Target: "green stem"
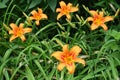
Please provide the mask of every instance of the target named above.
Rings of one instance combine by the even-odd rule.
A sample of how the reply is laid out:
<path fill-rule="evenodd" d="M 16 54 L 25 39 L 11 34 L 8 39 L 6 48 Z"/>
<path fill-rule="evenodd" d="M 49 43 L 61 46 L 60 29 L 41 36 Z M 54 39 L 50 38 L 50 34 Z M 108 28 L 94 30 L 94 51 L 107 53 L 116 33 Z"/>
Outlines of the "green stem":
<path fill-rule="evenodd" d="M 35 37 L 43 31 L 51 26 L 56 25 L 56 23 L 52 23 L 47 25 L 41 29 L 31 38 L 30 43 L 32 42 Z"/>

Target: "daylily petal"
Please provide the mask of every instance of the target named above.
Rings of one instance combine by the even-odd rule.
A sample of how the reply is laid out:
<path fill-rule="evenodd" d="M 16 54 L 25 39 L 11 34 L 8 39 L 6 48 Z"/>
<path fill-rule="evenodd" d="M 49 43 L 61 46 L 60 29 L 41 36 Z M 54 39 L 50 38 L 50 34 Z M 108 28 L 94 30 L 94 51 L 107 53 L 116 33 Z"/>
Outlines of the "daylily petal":
<path fill-rule="evenodd" d="M 13 22 L 12 24 L 11 22 L 10 26 L 13 30 L 17 28 L 19 27 L 15 24 Z"/>
<path fill-rule="evenodd" d="M 95 11 L 93 10 L 92 10 L 88 11 L 94 16 L 99 14 Z"/>
<path fill-rule="evenodd" d="M 91 30 L 94 30 L 98 28 L 100 26 L 98 25 L 97 25 L 93 23 L 92 23 L 91 27 L 90 25 Z"/>
<path fill-rule="evenodd" d="M 73 46 L 70 50 L 71 55 L 72 54 L 75 54 L 75 56 L 79 56 L 77 55 L 83 50 L 78 46 Z"/>
<path fill-rule="evenodd" d="M 70 74 L 73 74 L 75 70 L 75 64 L 73 63 L 70 65 L 68 65 L 66 66 Z"/>
<path fill-rule="evenodd" d="M 26 39 L 24 35 L 21 35 L 20 37 L 22 41 L 25 41 Z"/>
<path fill-rule="evenodd" d="M 24 28 L 23 31 L 24 29 L 24 34 L 32 31 L 32 28 Z"/>
<path fill-rule="evenodd" d="M 30 20 L 34 20 L 36 18 L 32 16 L 31 15 Z"/>
<path fill-rule="evenodd" d="M 57 52 L 53 52 L 51 56 L 53 56 L 57 59 L 61 61 L 62 61 L 61 57 L 63 54 L 63 52 L 59 51 L 55 51 Z"/>
<path fill-rule="evenodd" d="M 74 12 L 78 11 L 78 8 L 76 7 L 71 7 L 71 8 L 70 12 Z"/>
<path fill-rule="evenodd" d="M 71 18 L 70 14 L 67 14 L 66 16 L 68 20 L 71 20 Z"/>
<path fill-rule="evenodd" d="M 9 41 L 11 42 L 13 40 L 19 36 L 11 35 L 13 36 L 11 36 Z"/>
<path fill-rule="evenodd" d="M 70 7 L 73 5 L 70 3 L 69 2 L 67 6 Z"/>
<path fill-rule="evenodd" d="M 58 64 L 57 69 L 61 71 L 65 66 L 65 63 L 59 63 L 59 66 Z"/>
<path fill-rule="evenodd" d="M 113 19 L 114 18 L 110 16 L 106 16 L 104 19 L 104 22 L 112 21 Z"/>
<path fill-rule="evenodd" d="M 10 29 L 9 34 L 14 34 L 13 30 L 11 30 Z"/>
<path fill-rule="evenodd" d="M 30 13 L 33 15 L 37 14 L 38 13 L 34 10 Z"/>
<path fill-rule="evenodd" d="M 88 16 L 87 21 L 93 21 L 93 17 L 89 17 Z"/>
<path fill-rule="evenodd" d="M 42 9 L 38 8 L 38 13 L 42 13 Z"/>
<path fill-rule="evenodd" d="M 102 18 L 104 16 L 102 11 L 100 11 L 99 14 Z"/>
<path fill-rule="evenodd" d="M 66 2 L 63 1 L 59 2 L 61 8 L 62 8 L 67 5 L 64 3 Z"/>
<path fill-rule="evenodd" d="M 57 20 L 59 20 L 59 18 L 60 18 L 64 15 L 61 13 L 60 12 L 57 16 Z"/>
<path fill-rule="evenodd" d="M 68 44 L 62 46 L 64 47 L 62 49 L 64 54 L 65 52 L 66 54 L 70 51 L 68 51 Z"/>
<path fill-rule="evenodd" d="M 42 14 L 41 16 L 43 17 L 40 18 L 47 19 L 48 18 L 46 14 Z"/>
<path fill-rule="evenodd" d="M 19 27 L 22 28 L 23 28 L 24 24 L 25 23 L 20 23 Z"/>
<path fill-rule="evenodd" d="M 108 30 L 108 27 L 104 24 L 101 25 L 101 26 L 105 31 Z"/>
<path fill-rule="evenodd" d="M 61 8 L 57 8 L 56 11 L 57 12 L 61 12 Z"/>
<path fill-rule="evenodd" d="M 39 20 L 37 20 L 35 21 L 36 25 L 40 25 L 40 24 Z"/>
<path fill-rule="evenodd" d="M 76 62 L 78 62 L 84 65 L 84 67 L 86 63 L 85 60 L 84 60 L 80 58 L 76 58 L 75 61 Z"/>

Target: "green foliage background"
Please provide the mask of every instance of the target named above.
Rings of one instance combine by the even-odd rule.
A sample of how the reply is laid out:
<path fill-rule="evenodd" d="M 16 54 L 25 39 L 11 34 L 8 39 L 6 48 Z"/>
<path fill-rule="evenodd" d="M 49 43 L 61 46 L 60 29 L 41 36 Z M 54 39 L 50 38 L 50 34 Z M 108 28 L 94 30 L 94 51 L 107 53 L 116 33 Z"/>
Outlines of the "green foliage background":
<path fill-rule="evenodd" d="M 60 0 L 0 0 L 0 80 L 119 80 L 120 76 L 120 41 L 120 13 L 118 13 L 114 20 L 105 24 L 108 26 L 109 30 L 105 31 L 100 27 L 99 29 L 92 31 L 89 29 L 90 25 L 86 20 L 86 18 L 90 16 L 86 9 L 93 10 L 101 10 L 105 11 L 106 15 L 110 15 L 115 16 L 116 12 L 120 10 L 120 1 L 118 0 L 63 0 L 67 3 L 71 2 L 74 5 L 78 5 L 79 7 L 79 11 L 72 14 L 71 13 L 72 18 L 72 22 L 66 21 L 65 17 L 63 17 L 58 21 L 56 20 L 57 14 L 55 11 L 58 6 L 59 8 L 59 1 L 62 1 Z M 77 45 L 81 47 L 82 48 L 82 52 L 81 52 L 79 57 L 83 57 L 84 58 L 86 62 L 86 66 L 84 67 L 80 64 L 76 64 L 76 69 L 74 74 L 68 74 L 66 69 L 65 68 L 62 72 L 58 71 L 56 67 L 57 67 L 58 61 L 55 59 L 51 57 L 52 52 L 62 49 L 60 45 L 61 44 L 69 44 L 71 48 L 72 46 Z M 38 7 L 42 8 L 44 13 L 48 15 L 48 20 L 44 20 L 40 22 L 40 26 L 36 26 L 34 23 L 32 26 L 33 30 L 32 33 L 27 34 L 25 35 L 27 39 L 24 43 L 19 39 L 14 40 L 13 42 L 9 42 L 10 35 L 9 35 L 7 30 L 6 29 L 3 24 L 4 22 L 8 27 L 10 23 L 16 23 L 17 25 L 22 22 L 26 23 L 26 18 L 23 14 L 23 12 L 30 16 L 30 12 L 33 10 L 37 10 Z"/>

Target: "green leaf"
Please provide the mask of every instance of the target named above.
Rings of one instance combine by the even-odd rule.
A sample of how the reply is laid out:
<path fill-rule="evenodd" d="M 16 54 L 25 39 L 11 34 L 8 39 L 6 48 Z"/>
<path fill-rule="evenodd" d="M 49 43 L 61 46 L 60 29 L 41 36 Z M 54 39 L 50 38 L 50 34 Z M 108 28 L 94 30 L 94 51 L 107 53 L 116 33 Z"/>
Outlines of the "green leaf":
<path fill-rule="evenodd" d="M 48 4 L 53 12 L 55 12 L 55 9 L 57 4 L 57 0 L 48 0 Z"/>
<path fill-rule="evenodd" d="M 110 36 L 112 36 L 114 39 L 119 40 L 120 40 L 120 32 L 113 30 L 109 30 L 107 34 Z"/>
<path fill-rule="evenodd" d="M 103 51 L 103 49 L 112 49 L 114 51 L 119 50 L 119 47 L 116 41 L 112 39 L 107 41 L 106 41 L 104 45 L 102 46 L 101 51 Z"/>
<path fill-rule="evenodd" d="M 110 56 L 108 57 L 107 58 L 107 59 L 109 62 L 112 72 L 112 74 L 114 78 L 113 80 L 117 80 L 118 78 L 118 72 L 115 65 L 114 59 Z"/>
<path fill-rule="evenodd" d="M 7 51 L 6 49 L 5 55 L 3 57 L 3 61 L 7 60 L 9 57 L 11 53 L 12 55 L 12 51 L 17 48 L 18 48 L 18 45 L 17 45 L 13 46 L 13 47 L 8 49 Z"/>
<path fill-rule="evenodd" d="M 5 3 L 1 2 L 0 3 L 0 8 L 6 8 L 7 7 Z"/>
<path fill-rule="evenodd" d="M 97 3 L 95 3 L 95 6 L 100 6 L 104 4 L 106 2 L 104 1 L 104 0 Z"/>
<path fill-rule="evenodd" d="M 24 66 L 26 67 L 26 73 L 28 80 L 35 80 L 35 78 L 31 70 L 28 65 Z"/>
<path fill-rule="evenodd" d="M 42 0 L 32 0 L 32 1 L 28 9 L 30 9 L 41 3 Z"/>
<path fill-rule="evenodd" d="M 48 78 L 46 74 L 45 73 L 44 69 L 43 68 L 37 60 L 34 60 L 35 63 L 39 69 L 42 73 L 45 79 L 46 80 L 48 80 Z"/>
<path fill-rule="evenodd" d="M 10 0 L 4 0 L 1 2 L 6 3 Z"/>
<path fill-rule="evenodd" d="M 9 73 L 5 68 L 3 71 L 3 75 L 4 74 L 6 80 L 10 80 Z"/>

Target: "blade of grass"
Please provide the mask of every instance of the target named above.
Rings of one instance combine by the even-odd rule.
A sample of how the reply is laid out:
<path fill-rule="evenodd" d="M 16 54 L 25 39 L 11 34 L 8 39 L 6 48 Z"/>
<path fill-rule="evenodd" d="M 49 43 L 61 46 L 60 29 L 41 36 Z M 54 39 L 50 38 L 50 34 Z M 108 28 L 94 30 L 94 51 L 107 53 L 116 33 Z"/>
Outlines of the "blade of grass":
<path fill-rule="evenodd" d="M 26 66 L 26 71 L 27 79 L 30 80 L 35 80 L 35 78 L 32 72 L 26 63 L 25 68 Z"/>
<path fill-rule="evenodd" d="M 104 80 L 107 80 L 107 77 L 104 71 L 101 71 L 102 74 L 104 78 Z"/>
<path fill-rule="evenodd" d="M 25 63 L 21 63 L 23 62 L 19 63 L 19 66 L 16 68 L 11 76 L 10 80 L 14 80 L 13 79 L 17 72 Z"/>
<path fill-rule="evenodd" d="M 52 68 L 52 70 L 48 76 L 49 79 L 52 80 L 54 74 L 56 70 L 55 68 Z"/>
<path fill-rule="evenodd" d="M 45 73 L 45 72 L 40 64 L 37 60 L 34 60 L 35 63 L 43 75 L 45 79 L 46 80 L 48 80 L 48 78 L 46 74 Z"/>
<path fill-rule="evenodd" d="M 4 24 L 5 22 L 5 20 L 7 16 L 8 11 L 10 8 L 10 7 L 12 4 L 14 0 L 11 0 L 11 1 L 8 6 L 6 10 L 5 15 L 3 22 Z"/>
<path fill-rule="evenodd" d="M 80 80 L 89 80 L 87 79 L 95 78 L 95 74 L 97 74 L 97 73 L 102 71 L 106 69 L 106 67 L 101 67 L 103 68 L 100 68 L 94 71 L 94 75 L 93 72 L 90 73 Z"/>
<path fill-rule="evenodd" d="M 18 48 L 18 45 L 16 45 L 10 48 L 6 51 L 4 56 L 3 57 L 3 63 L 7 58 L 8 60 L 8 58 L 14 49 Z"/>
<path fill-rule="evenodd" d="M 5 75 L 5 80 L 10 80 L 9 74 L 5 68 L 3 71 L 4 77 Z"/>
<path fill-rule="evenodd" d="M 116 69 L 114 61 L 112 57 L 108 56 L 109 57 L 106 57 L 109 62 L 109 63 L 111 67 L 113 76 L 115 80 L 119 79 L 118 78 L 118 73 Z"/>
<path fill-rule="evenodd" d="M 112 80 L 111 76 L 111 72 L 108 70 L 106 70 L 109 80 Z"/>
<path fill-rule="evenodd" d="M 55 23 L 51 23 L 45 26 L 34 34 L 35 35 L 31 38 L 29 43 L 31 43 L 35 37 L 43 31 L 51 26 L 53 26 L 57 24 Z"/>
<path fill-rule="evenodd" d="M 3 62 L 0 66 L 0 79 L 2 76 L 2 72 L 4 67 L 10 59 L 7 59 L 7 60 Z"/>

